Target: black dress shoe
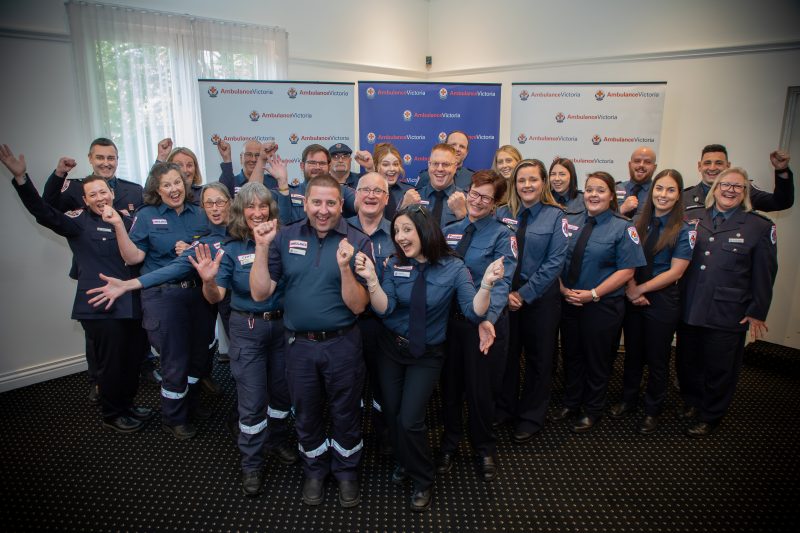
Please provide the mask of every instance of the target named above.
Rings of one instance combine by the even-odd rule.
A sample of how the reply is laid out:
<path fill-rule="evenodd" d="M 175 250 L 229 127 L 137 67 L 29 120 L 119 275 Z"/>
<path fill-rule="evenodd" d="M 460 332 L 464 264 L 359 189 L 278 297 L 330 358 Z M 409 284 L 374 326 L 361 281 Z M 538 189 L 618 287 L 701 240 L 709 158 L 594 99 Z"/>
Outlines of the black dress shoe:
<path fill-rule="evenodd" d="M 612 406 L 609 411 L 609 417 L 615 420 L 618 420 L 626 418 L 634 412 L 635 408 L 634 406 L 625 402 L 621 402 Z"/>
<path fill-rule="evenodd" d="M 260 469 L 259 470 L 243 472 L 242 479 L 242 490 L 245 496 L 254 497 L 261 493 L 263 482 L 263 475 Z"/>
<path fill-rule="evenodd" d="M 571 430 L 573 433 L 582 434 L 590 432 L 596 425 L 597 421 L 588 416 L 585 416 L 576 421 L 576 423 L 572 426 Z"/>
<path fill-rule="evenodd" d="M 492 456 L 483 456 L 481 459 L 481 472 L 483 480 L 488 482 L 492 481 L 496 478 L 497 472 L 497 464 L 495 458 Z"/>
<path fill-rule="evenodd" d="M 130 433 L 138 431 L 142 429 L 144 425 L 143 422 L 128 416 L 117 416 L 112 418 L 103 420 L 103 426 L 114 431 L 121 433 Z"/>
<path fill-rule="evenodd" d="M 172 426 L 166 424 L 162 424 L 162 429 L 166 432 L 171 434 L 178 440 L 186 440 L 195 436 L 196 434 L 196 428 L 190 423 Z"/>
<path fill-rule="evenodd" d="M 718 425 L 706 422 L 697 422 L 694 424 L 689 426 L 686 431 L 687 436 L 695 438 L 700 438 L 709 436 L 713 433 L 717 426 Z"/>
<path fill-rule="evenodd" d="M 563 407 L 553 412 L 550 417 L 551 421 L 558 422 L 573 418 L 578 414 L 577 410 L 574 410 L 567 407 Z"/>
<path fill-rule="evenodd" d="M 408 477 L 407 472 L 405 468 L 399 465 L 397 465 L 393 471 L 390 478 L 391 483 L 397 485 L 401 485 L 407 481 Z"/>
<path fill-rule="evenodd" d="M 199 383 L 203 392 L 209 395 L 217 397 L 222 395 L 222 390 L 220 386 L 214 381 L 212 377 L 207 376 L 200 379 Z"/>
<path fill-rule="evenodd" d="M 311 506 L 315 506 L 321 504 L 324 498 L 323 489 L 325 480 L 317 478 L 305 478 L 302 490 L 302 499 L 304 503 Z"/>
<path fill-rule="evenodd" d="M 436 462 L 436 472 L 439 474 L 444 474 L 448 473 L 452 470 L 453 466 L 454 453 L 448 452 L 447 453 L 443 453 L 438 456 Z"/>
<path fill-rule="evenodd" d="M 99 392 L 99 386 L 95 384 L 92 384 L 89 391 L 88 398 L 89 403 L 93 405 L 98 405 L 100 401 Z"/>
<path fill-rule="evenodd" d="M 282 443 L 274 447 L 268 448 L 267 453 L 277 458 L 282 463 L 286 465 L 292 465 L 298 462 L 299 456 L 295 448 L 292 447 L 285 443 Z"/>
<path fill-rule="evenodd" d="M 412 494 L 411 503 L 411 510 L 417 512 L 423 512 L 428 510 L 431 506 L 433 491 L 433 486 L 423 490 L 417 490 Z"/>
<path fill-rule="evenodd" d="M 646 415 L 642 420 L 640 424 L 638 429 L 639 433 L 647 435 L 652 433 L 656 431 L 658 424 L 659 420 L 657 416 Z"/>
<path fill-rule="evenodd" d="M 213 413 L 213 409 L 199 400 L 196 405 L 192 409 L 190 413 L 190 418 L 195 421 L 203 421 L 207 420 L 212 417 Z"/>
<path fill-rule="evenodd" d="M 519 444 L 523 444 L 529 442 L 534 439 L 534 437 L 538 434 L 538 430 L 533 432 L 530 432 L 522 430 L 516 430 L 512 437 L 514 443 Z"/>
<path fill-rule="evenodd" d="M 698 413 L 697 408 L 692 406 L 684 406 L 678 410 L 677 414 L 677 418 L 682 420 L 686 420 L 691 419 L 696 417 Z"/>
<path fill-rule="evenodd" d="M 149 408 L 141 406 L 134 406 L 129 409 L 129 415 L 130 417 L 143 422 L 150 420 L 156 416 L 156 412 Z"/>
<path fill-rule="evenodd" d="M 338 482 L 339 488 L 339 503 L 344 508 L 354 507 L 360 503 L 360 493 L 358 480 L 341 480 Z"/>
<path fill-rule="evenodd" d="M 507 416 L 501 416 L 492 421 L 492 429 L 496 429 L 511 422 L 512 422 L 512 418 Z"/>

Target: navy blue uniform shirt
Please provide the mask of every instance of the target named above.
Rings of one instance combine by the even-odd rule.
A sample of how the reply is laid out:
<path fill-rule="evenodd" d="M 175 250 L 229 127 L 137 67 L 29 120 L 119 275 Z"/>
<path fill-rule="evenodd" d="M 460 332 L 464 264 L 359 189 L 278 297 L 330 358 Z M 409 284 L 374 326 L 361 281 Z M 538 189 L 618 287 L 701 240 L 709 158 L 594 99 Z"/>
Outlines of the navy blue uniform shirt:
<path fill-rule="evenodd" d="M 615 272 L 619 270 L 646 266 L 646 261 L 638 234 L 629 219 L 609 209 L 595 217 L 597 221 L 585 249 L 580 276 L 576 284 L 567 288 L 579 290 L 590 290 L 596 287 Z M 567 213 L 567 230 L 570 235 L 568 251 L 561 279 L 566 282 L 573 251 L 588 217 L 587 213 L 572 214 Z M 615 296 L 623 294 L 624 286 L 615 291 L 604 296 Z"/>
<path fill-rule="evenodd" d="M 106 311 L 105 306 L 93 307 L 89 302 L 90 296 L 86 294 L 87 290 L 106 285 L 99 277 L 99 273 L 125 280 L 130 279 L 130 270 L 121 257 L 115 235 L 114 226 L 102 220 L 100 216 L 87 209 L 74 210 L 63 213 L 58 209 L 44 202 L 30 179 L 26 176 L 26 182 L 20 186 L 14 179 L 12 182 L 25 207 L 35 218 L 38 223 L 67 238 L 71 250 L 79 268 L 76 291 L 71 318 L 76 320 L 95 319 L 141 319 L 140 291 L 126 293 L 115 301 L 110 310 Z"/>
<path fill-rule="evenodd" d="M 455 184 L 451 184 L 450 186 L 443 190 L 444 194 L 441 219 L 439 225 L 442 229 L 447 225 L 458 220 L 447 204 L 447 200 L 455 191 L 460 191 Z M 420 198 L 420 204 L 426 207 L 429 212 L 433 213 L 435 205 L 437 201 L 436 194 L 437 191 L 430 184 L 419 190 Z"/>
<path fill-rule="evenodd" d="M 673 258 L 692 260 L 693 250 L 697 235 L 696 231 L 686 223 L 683 223 L 676 242 L 674 246 L 666 246 L 654 255 L 653 262 L 652 276 L 654 277 L 669 270 L 671 266 L 671 262 Z M 663 232 L 669 218 L 670 214 L 668 213 L 660 217 L 661 232 Z M 652 231 L 652 222 L 648 227 L 648 232 Z"/>
<path fill-rule="evenodd" d="M 369 237 L 372 243 L 376 270 L 379 280 L 381 280 L 383 275 L 385 262 L 395 251 L 394 245 L 391 238 L 391 224 L 387 219 L 383 218 L 379 224 L 378 228 Z M 347 219 L 347 222 L 358 229 L 364 231 L 358 216 Z"/>
<path fill-rule="evenodd" d="M 188 258 L 195 256 L 197 246 L 201 244 L 208 244 L 212 251 L 212 257 L 216 256 L 216 251 L 220 250 L 223 243 L 228 237 L 225 225 L 214 225 L 209 223 L 210 232 L 191 243 L 190 247 L 185 250 L 181 255 L 174 259 L 165 266 L 149 272 L 138 278 L 144 289 L 167 283 L 191 279 L 200 280 Z"/>
<path fill-rule="evenodd" d="M 274 293 L 266 300 L 259 302 L 254 301 L 251 296 L 249 280 L 250 273 L 255 256 L 255 243 L 249 237 L 246 241 L 238 240 L 230 240 L 223 245 L 224 253 L 216 279 L 217 285 L 226 289 L 231 295 L 231 309 L 247 313 L 259 313 L 270 312 L 283 309 L 284 283 L 279 282 Z"/>
<path fill-rule="evenodd" d="M 284 195 L 279 192 L 274 193 L 273 196 L 276 200 L 279 208 L 280 218 L 281 225 L 288 225 L 304 219 L 307 216 L 304 210 L 303 201 L 305 197 L 307 181 L 289 186 L 289 195 Z M 343 211 L 343 217 L 348 218 L 356 215 L 355 202 L 355 191 L 351 188 L 345 185 L 341 185 L 341 193 L 344 200 Z"/>
<path fill-rule="evenodd" d="M 80 209 L 85 207 L 82 179 L 68 179 L 57 176 L 54 171 L 49 177 L 46 183 L 42 197 L 46 203 L 63 212 L 73 210 Z M 114 193 L 113 207 L 117 210 L 125 212 L 132 217 L 135 211 L 143 205 L 143 189 L 141 185 L 115 177 L 106 181 L 109 187 Z"/>
<path fill-rule="evenodd" d="M 497 221 L 493 216 L 489 215 L 474 222 L 470 222 L 469 217 L 449 225 L 443 230 L 448 244 L 453 250 L 464 237 L 465 228 L 471 223 L 475 225 L 475 229 L 470 244 L 463 259 L 469 270 L 477 292 L 485 271 L 489 264 L 498 258 L 503 257 L 504 271 L 504 277 L 496 282 L 491 291 L 490 305 L 485 318 L 494 324 L 507 305 L 511 283 L 517 262 L 517 248 L 516 243 L 512 246 L 515 237 L 507 226 Z"/>
<path fill-rule="evenodd" d="M 461 311 L 470 321 L 478 325 L 483 319 L 475 314 L 472 303 L 476 290 L 468 270 L 461 259 L 453 256 L 443 257 L 437 265 L 429 265 L 425 272 L 426 290 L 426 345 L 438 345 L 445 341 L 447 326 L 454 296 Z M 408 339 L 411 291 L 418 274 L 418 263 L 411 258 L 408 265 L 400 265 L 396 256 L 389 260 L 381 286 L 387 297 L 387 307 L 384 313 L 376 313 L 383 318 L 384 325 L 396 334 Z"/>
<path fill-rule="evenodd" d="M 220 163 L 221 173 L 220 177 L 218 181 L 227 187 L 232 199 L 247 182 L 248 184 L 248 179 L 242 171 L 234 176 L 233 171 L 232 162 L 224 162 Z M 269 190 L 278 190 L 278 183 L 275 177 L 265 171 L 264 176 L 263 183 Z"/>
<path fill-rule="evenodd" d="M 575 197 L 571 199 L 552 191 L 553 196 L 556 202 L 560 204 L 564 209 L 566 211 L 572 213 L 577 213 L 585 211 L 585 205 L 582 191 L 578 191 Z"/>
<path fill-rule="evenodd" d="M 207 219 L 204 211 L 191 203 L 185 203 L 180 215 L 173 209 L 163 203 L 157 206 L 146 205 L 137 212 L 129 235 L 132 242 L 146 254 L 141 270 L 143 275 L 165 266 L 177 257 L 175 253 L 175 244 L 179 241 L 190 243 L 209 233 Z"/>
<path fill-rule="evenodd" d="M 272 281 L 279 282 L 285 277 L 284 322 L 287 329 L 295 331 L 329 331 L 341 329 L 355 323 L 356 317 L 343 301 L 341 292 L 342 282 L 336 256 L 340 241 L 346 237 L 356 252 L 361 251 L 372 259 L 373 255 L 371 241 L 364 233 L 349 225 L 343 217 L 321 240 L 307 219 L 282 227 L 269 248 L 269 271 Z M 362 278 L 355 274 L 354 263 L 355 253 L 350 262 L 351 271 L 359 283 L 366 285 Z"/>
<path fill-rule="evenodd" d="M 538 203 L 528 208 L 523 207 L 515 218 L 506 205 L 497 209 L 497 218 L 504 223 L 516 234 L 519 221 L 527 209 L 529 213 L 526 228 L 523 256 L 517 260 L 522 262 L 520 277 L 522 284 L 518 291 L 523 300 L 529 304 L 541 297 L 550 286 L 556 281 L 562 270 L 565 262 L 568 244 L 568 236 L 567 221 L 564 211 L 554 206 Z"/>
<path fill-rule="evenodd" d="M 615 191 L 620 207 L 627 197 L 633 196 L 632 191 L 633 187 L 638 183 L 632 180 L 628 180 L 628 181 L 616 183 Z M 649 191 L 652 185 L 652 180 L 650 179 L 645 182 L 637 185 L 641 185 L 641 189 L 636 196 L 638 200 L 638 206 L 634 211 L 626 214 L 626 216 L 632 216 L 640 210 L 644 205 L 649 194 Z"/>

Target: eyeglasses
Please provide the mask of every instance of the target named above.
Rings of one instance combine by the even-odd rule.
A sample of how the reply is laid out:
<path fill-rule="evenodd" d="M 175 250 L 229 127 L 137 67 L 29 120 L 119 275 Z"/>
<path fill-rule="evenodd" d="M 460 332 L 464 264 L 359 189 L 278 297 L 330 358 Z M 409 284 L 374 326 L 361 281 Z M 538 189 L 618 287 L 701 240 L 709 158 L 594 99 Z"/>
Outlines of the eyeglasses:
<path fill-rule="evenodd" d="M 484 204 L 489 204 L 494 202 L 494 198 L 491 196 L 481 194 L 471 189 L 468 191 L 468 195 L 472 200 L 479 201 Z"/>
<path fill-rule="evenodd" d="M 387 193 L 385 190 L 378 188 L 371 189 L 366 187 L 356 188 L 357 192 L 361 193 L 367 196 L 372 195 L 378 197 L 380 197 Z"/>
<path fill-rule="evenodd" d="M 432 168 L 439 168 L 448 169 L 454 166 L 454 163 L 448 162 L 440 162 L 428 161 L 428 166 Z"/>
<path fill-rule="evenodd" d="M 421 213 L 423 216 L 427 216 L 430 212 L 421 204 L 412 204 L 412 205 L 405 207 L 401 209 L 396 212 L 395 218 L 400 215 L 417 212 Z"/>
<path fill-rule="evenodd" d="M 228 200 L 223 199 L 219 199 L 215 201 L 204 201 L 202 205 L 206 208 L 220 207 L 220 208 L 225 206 L 228 202 Z"/>
<path fill-rule="evenodd" d="M 309 160 L 304 162 L 305 166 L 316 166 L 320 167 L 328 165 L 328 161 L 315 161 Z"/>
<path fill-rule="evenodd" d="M 256 152 L 257 153 L 249 152 L 245 152 L 241 155 L 243 155 L 245 159 L 258 159 L 260 155 L 260 153 Z"/>
<path fill-rule="evenodd" d="M 351 154 L 345 153 L 336 153 L 338 154 L 334 154 L 331 156 L 333 160 L 344 160 L 351 157 Z"/>
<path fill-rule="evenodd" d="M 737 193 L 742 192 L 745 188 L 745 184 L 737 184 L 726 182 L 719 182 L 719 188 L 723 191 L 733 191 Z"/>

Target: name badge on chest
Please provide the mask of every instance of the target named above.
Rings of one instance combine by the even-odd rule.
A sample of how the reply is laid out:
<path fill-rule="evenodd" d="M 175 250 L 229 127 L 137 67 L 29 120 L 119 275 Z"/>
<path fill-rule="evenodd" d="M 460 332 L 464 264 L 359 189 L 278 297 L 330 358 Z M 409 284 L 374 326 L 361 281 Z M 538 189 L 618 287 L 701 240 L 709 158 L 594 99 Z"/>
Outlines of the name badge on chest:
<path fill-rule="evenodd" d="M 253 264 L 255 255 L 254 253 L 249 253 L 251 254 L 247 254 L 239 255 L 238 258 L 240 265 L 244 266 L 249 264 Z"/>
<path fill-rule="evenodd" d="M 308 244 L 307 241 L 299 240 L 290 240 L 289 245 L 289 253 L 292 254 L 305 256 L 307 251 Z"/>
<path fill-rule="evenodd" d="M 154 225 L 168 225 L 168 223 L 166 219 L 152 219 L 151 222 Z"/>

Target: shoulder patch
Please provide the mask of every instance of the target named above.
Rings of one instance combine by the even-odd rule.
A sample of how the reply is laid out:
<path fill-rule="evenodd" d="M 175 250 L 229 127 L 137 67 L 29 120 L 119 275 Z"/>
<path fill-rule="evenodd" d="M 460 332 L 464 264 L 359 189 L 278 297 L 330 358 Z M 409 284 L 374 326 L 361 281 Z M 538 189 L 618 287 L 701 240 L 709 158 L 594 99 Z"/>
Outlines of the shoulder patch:
<path fill-rule="evenodd" d="M 690 248 L 694 250 L 695 246 L 697 238 L 697 231 L 695 230 L 689 230 L 688 232 L 689 242 Z"/>
<path fill-rule="evenodd" d="M 777 236 L 776 225 L 773 224 L 771 228 L 770 235 L 770 239 L 772 244 L 775 245 L 777 242 Z"/>
<path fill-rule="evenodd" d="M 510 236 L 511 251 L 515 259 L 519 258 L 518 257 L 518 245 L 517 240 L 515 235 Z"/>
<path fill-rule="evenodd" d="M 561 223 L 562 232 L 567 239 L 570 235 L 569 228 L 569 223 L 567 218 L 563 216 Z"/>
<path fill-rule="evenodd" d="M 636 244 L 640 244 L 640 239 L 637 231 L 635 227 L 634 226 L 630 226 L 627 228 L 627 232 L 632 241 Z"/>
<path fill-rule="evenodd" d="M 68 211 L 64 213 L 67 217 L 72 218 L 76 218 L 81 215 L 81 213 L 85 210 L 81 209 L 76 209 L 78 210 L 74 210 Z"/>
<path fill-rule="evenodd" d="M 71 183 L 72 180 L 68 179 L 65 179 L 61 189 L 60 192 L 62 193 L 64 192 L 70 187 Z"/>

